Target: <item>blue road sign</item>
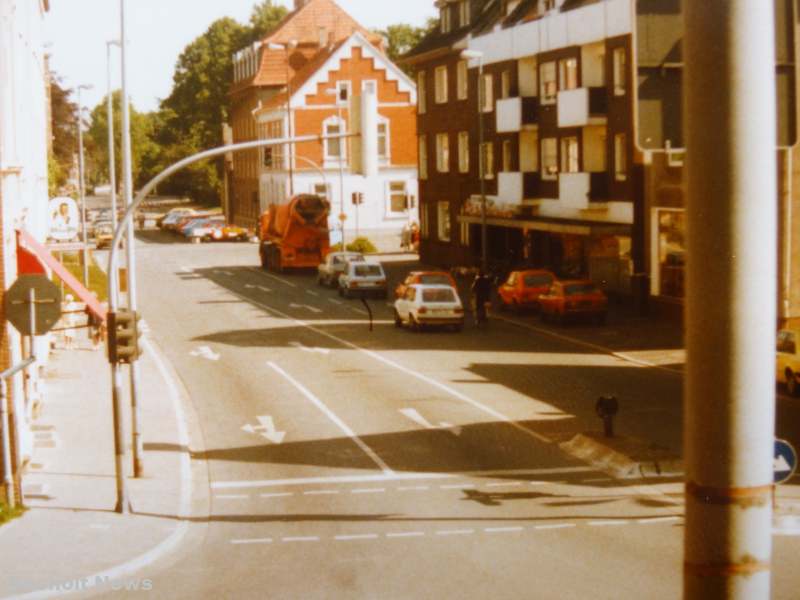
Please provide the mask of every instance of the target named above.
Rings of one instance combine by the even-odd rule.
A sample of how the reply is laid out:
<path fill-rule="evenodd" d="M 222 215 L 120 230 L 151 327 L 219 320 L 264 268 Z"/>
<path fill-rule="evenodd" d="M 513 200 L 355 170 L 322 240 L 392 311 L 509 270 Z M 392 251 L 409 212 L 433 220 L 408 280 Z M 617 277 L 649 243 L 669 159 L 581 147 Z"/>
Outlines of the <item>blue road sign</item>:
<path fill-rule="evenodd" d="M 790 443 L 780 439 L 775 439 L 774 464 L 774 483 L 779 484 L 788 481 L 794 474 L 797 464 L 797 453 Z"/>

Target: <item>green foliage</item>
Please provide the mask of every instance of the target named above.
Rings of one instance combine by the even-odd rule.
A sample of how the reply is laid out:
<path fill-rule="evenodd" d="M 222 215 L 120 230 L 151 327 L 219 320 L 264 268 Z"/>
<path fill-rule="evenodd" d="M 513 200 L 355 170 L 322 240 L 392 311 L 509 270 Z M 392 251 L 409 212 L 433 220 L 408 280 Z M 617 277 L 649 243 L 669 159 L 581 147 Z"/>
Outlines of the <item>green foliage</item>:
<path fill-rule="evenodd" d="M 363 254 L 376 253 L 377 249 L 375 246 L 368 238 L 362 237 L 358 237 L 350 243 L 346 245 L 346 251 L 365 253 Z"/>
<path fill-rule="evenodd" d="M 250 42 L 261 40 L 272 31 L 285 18 L 288 13 L 287 9 L 282 6 L 274 6 L 272 0 L 262 0 L 262 2 L 253 7 L 249 21 L 250 27 L 248 38 Z"/>
<path fill-rule="evenodd" d="M 14 518 L 21 516 L 24 512 L 25 508 L 17 506 L 13 509 L 8 508 L 8 506 L 0 499 L 0 525 L 4 524 Z"/>
<path fill-rule="evenodd" d="M 67 177 L 62 167 L 53 154 L 51 153 L 48 157 L 48 194 L 49 198 L 53 198 L 59 195 L 60 189 L 65 185 Z"/>
<path fill-rule="evenodd" d="M 387 41 L 386 53 L 389 59 L 396 63 L 408 52 L 419 44 L 419 43 L 432 28 L 438 26 L 438 20 L 430 18 L 424 27 L 416 27 L 406 24 L 389 25 L 386 30 L 376 32 L 384 37 Z M 410 65 L 398 64 L 407 74 L 411 74 L 412 68 Z"/>
<path fill-rule="evenodd" d="M 88 289 L 96 295 L 99 301 L 107 301 L 108 278 L 105 272 L 96 264 L 90 253 L 89 276 L 89 284 Z M 83 282 L 83 267 L 81 261 L 81 254 L 78 252 L 61 254 L 62 263 L 73 276 L 79 281 Z M 62 281 L 55 275 L 53 281 L 60 286 Z"/>
<path fill-rule="evenodd" d="M 51 164 L 48 165 L 49 187 L 51 194 L 66 184 L 77 148 L 77 104 L 71 101 L 72 90 L 62 87 L 61 81 L 57 74 L 52 74 L 50 91 L 52 119 L 51 123 L 52 133 L 52 141 Z"/>

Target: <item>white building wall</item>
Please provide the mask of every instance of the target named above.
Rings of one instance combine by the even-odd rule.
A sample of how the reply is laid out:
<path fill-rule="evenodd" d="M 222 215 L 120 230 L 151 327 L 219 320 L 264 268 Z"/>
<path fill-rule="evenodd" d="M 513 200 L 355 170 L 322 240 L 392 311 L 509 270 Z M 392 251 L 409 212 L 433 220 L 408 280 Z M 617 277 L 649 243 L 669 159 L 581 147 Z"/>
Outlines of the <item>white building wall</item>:
<path fill-rule="evenodd" d="M 3 287 L 7 290 L 17 277 L 16 256 L 16 229 L 25 228 L 42 242 L 46 237 L 48 193 L 47 178 L 47 88 L 49 81 L 46 70 L 43 23 L 46 12 L 42 0 L 0 0 L 0 198 L 3 222 L 2 235 Z M 12 385 L 19 438 L 20 458 L 29 457 L 32 450 L 30 424 L 32 403 L 26 406 L 20 377 L 16 377 Z M 6 328 L 12 364 L 22 360 L 19 334 L 9 323 L 1 323 Z"/>

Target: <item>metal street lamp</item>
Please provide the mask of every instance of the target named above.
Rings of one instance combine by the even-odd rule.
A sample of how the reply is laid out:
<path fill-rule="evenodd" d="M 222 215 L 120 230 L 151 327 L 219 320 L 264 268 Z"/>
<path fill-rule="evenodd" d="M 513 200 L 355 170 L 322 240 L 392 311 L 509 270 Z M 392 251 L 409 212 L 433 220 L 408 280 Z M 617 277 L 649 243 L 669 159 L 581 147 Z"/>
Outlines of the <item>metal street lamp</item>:
<path fill-rule="evenodd" d="M 89 275 L 86 222 L 85 195 L 85 170 L 83 140 L 82 130 L 83 124 L 83 108 L 81 100 L 81 90 L 88 90 L 94 87 L 90 84 L 83 84 L 76 87 L 77 94 L 78 114 L 78 124 L 79 164 L 79 194 L 81 226 L 82 234 L 83 276 L 83 283 L 84 287 L 88 288 Z"/>
<path fill-rule="evenodd" d="M 483 146 L 484 140 L 483 108 L 482 103 L 485 93 L 483 89 L 483 52 L 475 50 L 465 49 L 460 54 L 461 58 L 467 60 L 478 60 L 478 95 L 477 99 L 478 109 L 479 140 L 478 151 L 479 180 L 481 201 L 481 267 L 483 272 L 487 273 L 488 269 L 487 246 L 487 224 L 485 182 L 485 172 L 488 166 L 485 159 Z"/>
<path fill-rule="evenodd" d="M 286 93 L 287 97 L 286 103 L 287 113 L 287 131 L 289 139 L 293 137 L 291 96 L 289 53 L 297 47 L 298 41 L 293 39 L 284 44 L 270 42 L 267 47 L 271 50 L 285 50 Z M 293 145 L 289 142 L 288 147 L 289 193 L 290 198 L 294 196 L 293 177 Z"/>
<path fill-rule="evenodd" d="M 340 195 L 340 213 L 339 217 L 341 230 L 341 239 L 342 251 L 346 251 L 345 242 L 345 223 L 344 219 L 345 213 L 343 166 L 344 160 L 344 151 L 343 140 L 339 139 L 337 143 L 339 144 L 339 153 L 338 157 L 339 169 Z M 333 88 L 326 90 L 325 94 L 334 96 L 336 101 L 339 127 L 341 131 L 343 125 L 342 110 L 338 95 L 339 93 L 337 89 Z M 342 130 L 340 133 L 344 133 Z"/>

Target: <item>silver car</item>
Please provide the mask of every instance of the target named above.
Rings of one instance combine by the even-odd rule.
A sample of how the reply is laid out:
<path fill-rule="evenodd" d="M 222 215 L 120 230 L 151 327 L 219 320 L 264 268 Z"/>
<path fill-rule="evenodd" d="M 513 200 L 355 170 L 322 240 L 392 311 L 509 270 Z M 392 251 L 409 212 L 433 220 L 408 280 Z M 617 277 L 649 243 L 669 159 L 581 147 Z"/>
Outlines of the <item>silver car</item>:
<path fill-rule="evenodd" d="M 338 283 L 339 277 L 343 272 L 348 261 L 354 262 L 366 260 L 361 253 L 349 252 L 332 252 L 326 257 L 325 261 L 318 266 L 317 283 L 322 286 L 335 287 Z"/>
<path fill-rule="evenodd" d="M 363 260 L 348 261 L 343 272 L 339 277 L 339 295 L 346 298 L 361 297 L 368 295 L 374 295 L 380 298 L 387 298 L 387 282 L 385 273 L 380 263 L 367 262 Z"/>

